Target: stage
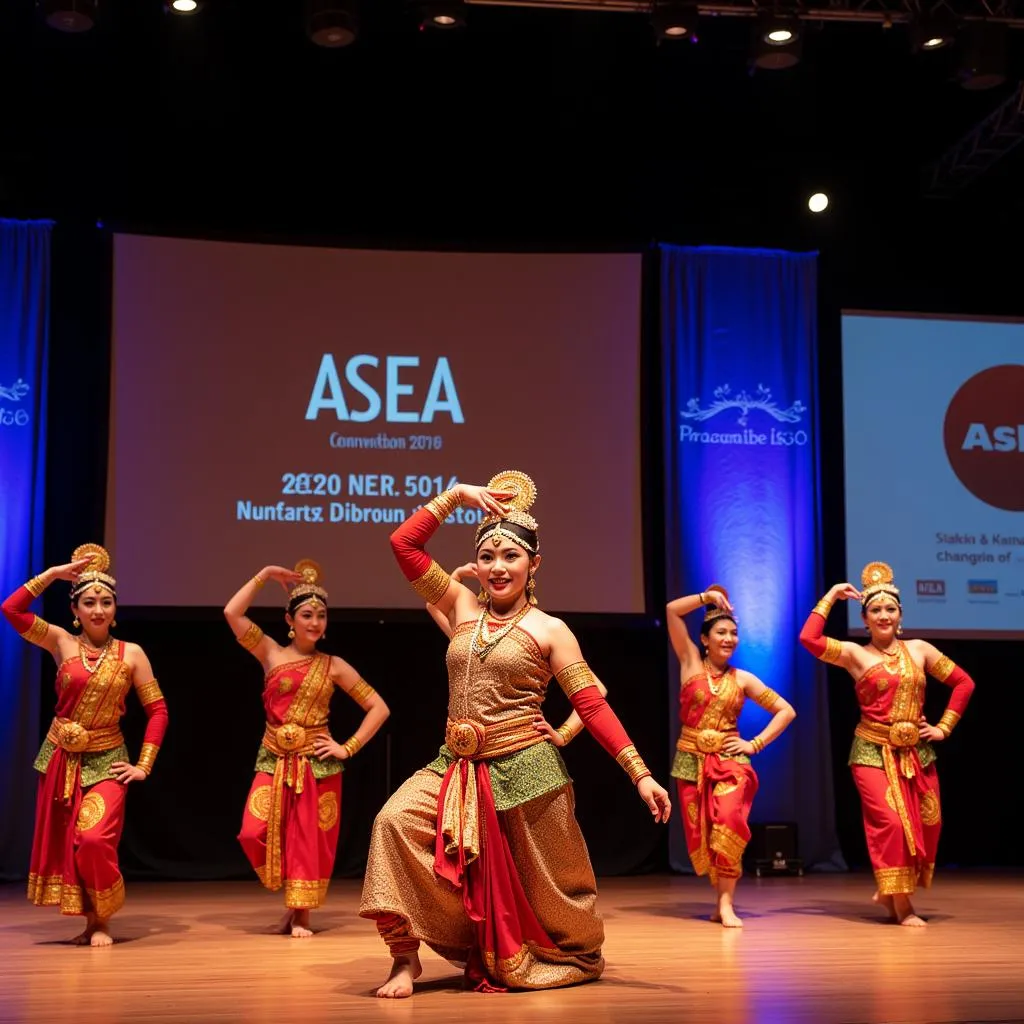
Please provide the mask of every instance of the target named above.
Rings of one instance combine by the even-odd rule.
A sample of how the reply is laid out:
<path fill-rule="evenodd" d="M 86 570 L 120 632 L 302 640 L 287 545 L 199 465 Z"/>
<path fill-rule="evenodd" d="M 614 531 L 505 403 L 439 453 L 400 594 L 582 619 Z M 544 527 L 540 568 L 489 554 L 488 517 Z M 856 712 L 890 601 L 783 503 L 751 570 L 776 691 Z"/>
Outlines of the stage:
<path fill-rule="evenodd" d="M 113 948 L 77 948 L 66 943 L 82 922 L 27 903 L 20 883 L 0 886 L 0 956 L 3 997 L 0 1022 L 250 1022 L 370 1020 L 517 1022 L 525 1017 L 593 1024 L 687 1021 L 940 1022 L 1024 1020 L 1024 880 L 1019 875 L 945 872 L 933 890 L 920 893 L 915 904 L 930 926 L 918 930 L 887 924 L 871 902 L 872 877 L 854 874 L 742 880 L 737 904 L 746 928 L 730 931 L 708 921 L 712 891 L 704 881 L 675 875 L 604 879 L 598 882 L 606 925 L 606 971 L 601 981 L 578 988 L 509 995 L 482 995 L 462 991 L 460 973 L 424 948 L 424 974 L 411 1001 L 375 1000 L 374 989 L 387 973 L 388 958 L 370 923 L 354 917 L 360 882 L 337 880 L 324 910 L 314 914 L 315 937 L 303 940 L 260 933 L 282 913 L 281 900 L 253 883 L 129 883 L 126 907 L 115 919 Z"/>

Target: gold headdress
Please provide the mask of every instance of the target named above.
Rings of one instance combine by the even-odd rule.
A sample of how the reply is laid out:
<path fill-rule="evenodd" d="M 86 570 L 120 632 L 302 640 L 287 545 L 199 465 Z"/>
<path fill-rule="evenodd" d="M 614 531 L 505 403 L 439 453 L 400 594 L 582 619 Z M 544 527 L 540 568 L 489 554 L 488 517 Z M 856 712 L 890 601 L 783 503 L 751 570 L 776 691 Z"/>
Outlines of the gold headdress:
<path fill-rule="evenodd" d="M 862 609 L 866 610 L 873 601 L 883 595 L 892 597 L 901 607 L 900 592 L 894 583 L 894 575 L 891 566 L 883 562 L 872 562 L 867 564 L 861 573 L 862 591 Z"/>
<path fill-rule="evenodd" d="M 500 516 L 492 514 L 485 517 L 476 531 L 475 544 L 477 550 L 488 537 L 497 545 L 502 539 L 509 540 L 533 554 L 537 554 L 539 543 L 537 536 L 538 522 L 526 510 L 532 506 L 537 496 L 537 489 L 533 480 L 524 473 L 514 470 L 506 470 L 492 477 L 487 486 L 488 490 L 503 492 L 511 492 L 513 496 L 502 503 L 507 510 Z M 532 538 L 521 536 L 518 531 L 505 529 L 506 525 L 513 525 L 532 534 Z"/>
<path fill-rule="evenodd" d="M 75 600 L 92 586 L 98 591 L 105 591 L 116 599 L 116 579 L 107 572 L 111 562 L 110 556 L 106 549 L 96 543 L 87 543 L 76 548 L 72 554 L 72 562 L 88 557 L 91 559 L 90 563 L 79 575 L 78 579 L 71 585 L 71 599 Z"/>
<path fill-rule="evenodd" d="M 288 606 L 289 612 L 293 614 L 300 607 L 308 603 L 314 603 L 326 608 L 328 597 L 327 591 L 317 582 L 323 577 L 322 569 L 318 563 L 310 559 L 303 559 L 295 564 L 295 571 L 301 574 L 303 578 L 302 582 L 296 584 L 290 592 Z"/>
<path fill-rule="evenodd" d="M 735 621 L 735 616 L 732 612 L 713 604 L 707 604 L 703 622 L 704 626 L 708 626 L 717 619 L 723 617 L 728 617 Z M 706 588 L 705 593 L 712 591 L 720 592 L 728 600 L 728 592 L 724 586 L 717 584 L 712 584 Z"/>

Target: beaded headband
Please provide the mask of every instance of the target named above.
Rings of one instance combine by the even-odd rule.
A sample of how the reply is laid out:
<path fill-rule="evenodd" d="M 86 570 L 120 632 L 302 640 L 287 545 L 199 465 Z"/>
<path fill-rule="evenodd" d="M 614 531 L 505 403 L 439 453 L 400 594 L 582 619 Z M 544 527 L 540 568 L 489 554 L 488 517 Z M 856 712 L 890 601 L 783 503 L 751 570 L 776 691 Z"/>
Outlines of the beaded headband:
<path fill-rule="evenodd" d="M 883 596 L 892 597 L 901 607 L 900 592 L 894 583 L 894 576 L 892 568 L 884 562 L 872 562 L 865 566 L 861 574 L 862 590 L 862 609 L 866 610 L 872 602 Z"/>
<path fill-rule="evenodd" d="M 526 511 L 537 498 L 537 489 L 533 480 L 521 471 L 507 470 L 492 477 L 487 486 L 488 490 L 512 493 L 512 497 L 504 501 L 507 511 L 501 516 L 493 514 L 486 516 L 477 529 L 475 536 L 475 546 L 477 550 L 489 538 L 498 546 L 502 540 L 508 540 L 533 554 L 539 551 L 538 526 L 537 520 Z"/>
<path fill-rule="evenodd" d="M 721 608 L 714 604 L 708 604 L 706 608 L 703 623 L 706 627 L 719 618 L 726 617 L 736 621 L 734 613 L 728 610 Z M 705 593 L 712 591 L 720 592 L 728 600 L 728 593 L 725 587 L 718 584 L 713 584 L 706 588 Z"/>
<path fill-rule="evenodd" d="M 328 597 L 327 591 L 317 583 L 323 576 L 322 570 L 318 563 L 310 559 L 303 559 L 295 564 L 295 571 L 303 575 L 303 581 L 296 584 L 290 592 L 288 606 L 289 612 L 293 614 L 301 606 L 312 603 L 326 608 Z"/>
<path fill-rule="evenodd" d="M 106 572 L 110 565 L 111 559 L 106 549 L 96 543 L 87 543 L 76 548 L 72 555 L 72 562 L 88 557 L 92 559 L 85 570 L 80 573 L 77 580 L 72 583 L 70 595 L 74 601 L 91 586 L 107 592 L 116 599 L 116 579 Z"/>

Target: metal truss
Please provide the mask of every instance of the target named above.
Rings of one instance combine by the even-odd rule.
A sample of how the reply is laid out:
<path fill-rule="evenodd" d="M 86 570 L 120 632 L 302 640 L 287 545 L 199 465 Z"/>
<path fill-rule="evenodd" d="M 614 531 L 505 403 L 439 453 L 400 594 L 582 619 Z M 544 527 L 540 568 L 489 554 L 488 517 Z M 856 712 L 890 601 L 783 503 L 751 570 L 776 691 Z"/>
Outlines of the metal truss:
<path fill-rule="evenodd" d="M 941 11 L 950 13 L 959 21 L 987 21 L 1024 29 L 1024 0 L 817 0 L 779 0 L 736 0 L 729 2 L 714 0 L 696 0 L 700 15 L 731 17 L 755 17 L 764 10 L 791 13 L 806 21 L 892 24 L 910 22 L 922 15 Z M 484 6 L 509 6 L 593 11 L 648 12 L 652 6 L 652 0 L 465 0 L 470 4 Z"/>
<path fill-rule="evenodd" d="M 1006 100 L 950 149 L 928 170 L 925 180 L 925 197 L 935 199 L 949 199 L 985 172 L 1024 140 L 1024 83 L 1021 83 Z"/>

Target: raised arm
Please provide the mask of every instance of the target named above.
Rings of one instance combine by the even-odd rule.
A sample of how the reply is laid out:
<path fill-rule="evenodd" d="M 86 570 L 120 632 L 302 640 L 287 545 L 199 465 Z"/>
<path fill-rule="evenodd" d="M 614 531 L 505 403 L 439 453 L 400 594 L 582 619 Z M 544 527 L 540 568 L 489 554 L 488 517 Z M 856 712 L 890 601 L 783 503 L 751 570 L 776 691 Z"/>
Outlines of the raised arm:
<path fill-rule="evenodd" d="M 434 606 L 447 618 L 450 612 L 460 606 L 468 617 L 475 606 L 475 598 L 471 591 L 452 578 L 426 551 L 426 543 L 442 523 L 461 505 L 480 509 L 490 514 L 501 515 L 504 510 L 499 501 L 513 497 L 511 492 L 490 491 L 484 487 L 462 484 L 440 494 L 410 516 L 390 535 L 392 549 L 399 566 L 417 594 L 428 604 Z"/>
<path fill-rule="evenodd" d="M 641 797 L 647 804 L 656 821 L 667 822 L 671 811 L 671 804 L 667 792 L 653 778 L 618 718 L 598 689 L 595 677 L 584 660 L 576 638 L 563 622 L 554 619 L 549 657 L 550 666 L 559 684 L 568 697 L 584 725 L 600 744 L 621 766 L 636 786 Z"/>
<path fill-rule="evenodd" d="M 726 595 L 717 589 L 677 598 L 666 605 L 666 622 L 670 641 L 685 679 L 700 666 L 702 659 L 699 649 L 693 641 L 685 624 L 684 617 L 693 611 L 707 604 L 713 604 L 729 612 L 733 610 Z"/>
<path fill-rule="evenodd" d="M 365 713 L 362 722 L 354 734 L 342 743 L 338 743 L 328 734 L 319 736 L 314 740 L 315 752 L 320 757 L 332 756 L 341 760 L 346 760 L 354 756 L 377 732 L 390 715 L 390 710 L 383 699 L 359 674 L 349 663 L 337 656 L 332 656 L 330 674 L 332 681 L 362 708 Z"/>
<path fill-rule="evenodd" d="M 268 565 L 259 571 L 236 592 L 225 606 L 223 612 L 226 620 L 239 643 L 259 660 L 265 662 L 271 649 L 277 646 L 246 614 L 255 596 L 269 579 L 277 580 L 288 594 L 288 583 L 295 583 L 302 580 L 301 574 L 280 566 Z"/>
<path fill-rule="evenodd" d="M 757 754 L 781 734 L 796 717 L 796 713 L 791 704 L 751 673 L 744 671 L 739 674 L 739 684 L 746 697 L 753 700 L 772 715 L 767 725 L 750 741 L 743 740 L 736 736 L 728 737 L 723 746 L 724 751 L 730 754 L 743 753 L 748 755 Z"/>
<path fill-rule="evenodd" d="M 110 774 L 120 782 L 124 784 L 145 779 L 151 772 L 164 737 L 168 723 L 168 714 L 165 700 L 156 680 L 149 660 L 142 648 L 135 644 L 127 644 L 125 659 L 131 669 L 133 686 L 147 716 L 147 722 L 138 760 L 135 765 L 122 761 L 115 761 L 110 768 Z"/>
<path fill-rule="evenodd" d="M 800 643 L 816 657 L 829 664 L 835 664 L 848 670 L 855 666 L 858 649 L 858 645 L 824 636 L 824 630 L 827 617 L 836 600 L 860 599 L 860 592 L 849 582 L 834 585 L 817 604 L 806 621 L 799 636 Z"/>
<path fill-rule="evenodd" d="M 454 607 L 445 615 L 434 605 L 427 602 L 425 606 L 428 613 L 441 631 L 450 639 L 454 626 Z M 451 573 L 451 579 L 458 583 L 468 576 L 476 575 L 476 564 L 472 562 L 460 566 Z"/>
<path fill-rule="evenodd" d="M 959 721 L 967 706 L 975 689 L 975 682 L 965 671 L 931 644 L 920 640 L 916 642 L 925 655 L 925 665 L 927 673 L 951 688 L 951 693 L 946 709 L 935 727 L 928 727 L 930 731 L 926 737 L 934 741 L 947 738 L 952 730 Z"/>
<path fill-rule="evenodd" d="M 56 579 L 75 581 L 81 571 L 87 568 L 93 559 L 91 555 L 77 561 L 53 567 L 34 577 L 5 599 L 0 607 L 5 618 L 24 639 L 46 650 L 56 657 L 60 641 L 72 638 L 63 628 L 52 625 L 29 611 L 31 604 Z"/>

